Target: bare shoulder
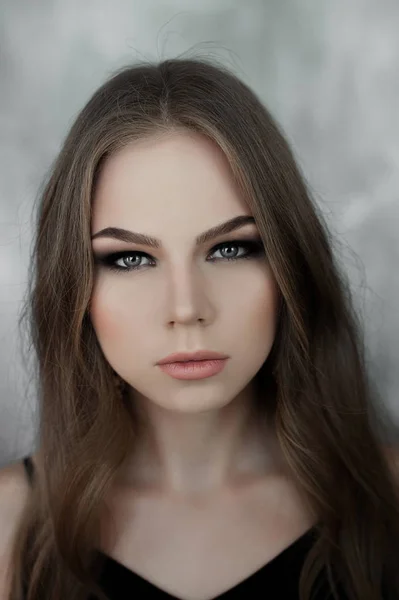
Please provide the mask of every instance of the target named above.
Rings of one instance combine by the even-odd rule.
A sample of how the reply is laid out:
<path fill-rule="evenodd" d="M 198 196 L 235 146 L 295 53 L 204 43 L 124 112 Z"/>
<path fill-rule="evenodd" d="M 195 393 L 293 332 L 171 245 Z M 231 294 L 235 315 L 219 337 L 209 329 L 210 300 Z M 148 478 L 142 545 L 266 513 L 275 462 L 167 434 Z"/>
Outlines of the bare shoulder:
<path fill-rule="evenodd" d="M 0 540 L 0 598 L 6 598 L 8 593 L 7 572 L 10 561 L 10 555 L 15 536 L 22 514 L 30 496 L 31 489 L 22 460 L 18 460 L 0 469 L 0 529 L 1 533 Z"/>
<path fill-rule="evenodd" d="M 25 499 L 29 494 L 30 486 L 22 460 L 10 464 L 0 469 L 0 508 L 1 512 L 0 517 L 2 525 L 4 520 L 16 513 L 24 503 Z"/>

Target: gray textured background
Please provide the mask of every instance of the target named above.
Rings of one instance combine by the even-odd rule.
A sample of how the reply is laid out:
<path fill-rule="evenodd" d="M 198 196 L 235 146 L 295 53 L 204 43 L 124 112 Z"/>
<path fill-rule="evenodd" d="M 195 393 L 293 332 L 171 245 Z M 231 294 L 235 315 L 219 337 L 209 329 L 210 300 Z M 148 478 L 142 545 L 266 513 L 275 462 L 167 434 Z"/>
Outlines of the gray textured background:
<path fill-rule="evenodd" d="M 34 0 L 0 0 L 0 233 L 1 237 L 0 348 L 0 464 L 4 464 L 30 451 L 35 442 L 35 395 L 23 368 L 18 343 L 17 319 L 26 285 L 29 251 L 32 238 L 32 208 L 41 182 L 77 112 L 113 69 L 142 58 L 158 60 L 181 54 L 215 56 L 227 64 L 257 92 L 281 124 L 306 175 L 317 203 L 321 203 L 337 241 L 344 265 L 349 272 L 364 322 L 372 372 L 391 422 L 393 439 L 399 439 L 399 349 L 398 278 L 399 236 L 399 3 L 395 0 L 335 0 L 329 3 L 318 0 L 175 0 Z"/>

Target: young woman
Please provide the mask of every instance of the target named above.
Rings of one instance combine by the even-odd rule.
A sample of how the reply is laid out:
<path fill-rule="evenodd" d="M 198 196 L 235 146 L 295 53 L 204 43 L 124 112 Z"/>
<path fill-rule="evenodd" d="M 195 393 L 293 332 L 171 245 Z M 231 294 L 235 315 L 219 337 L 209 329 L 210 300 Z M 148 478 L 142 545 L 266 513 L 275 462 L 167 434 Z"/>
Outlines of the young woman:
<path fill-rule="evenodd" d="M 399 485 L 377 432 L 374 393 L 366 369 L 360 322 L 354 312 L 348 282 L 338 268 L 327 227 L 312 199 L 288 144 L 267 109 L 244 83 L 216 61 L 176 59 L 122 69 L 97 90 L 78 116 L 46 181 L 40 204 L 32 265 L 32 279 L 25 311 L 37 357 L 40 412 L 39 449 L 33 461 L 24 461 L 33 484 L 13 541 L 10 565 L 10 599 L 45 600 L 148 598 L 190 600 L 221 600 L 265 598 L 375 600 L 399 598 Z"/>

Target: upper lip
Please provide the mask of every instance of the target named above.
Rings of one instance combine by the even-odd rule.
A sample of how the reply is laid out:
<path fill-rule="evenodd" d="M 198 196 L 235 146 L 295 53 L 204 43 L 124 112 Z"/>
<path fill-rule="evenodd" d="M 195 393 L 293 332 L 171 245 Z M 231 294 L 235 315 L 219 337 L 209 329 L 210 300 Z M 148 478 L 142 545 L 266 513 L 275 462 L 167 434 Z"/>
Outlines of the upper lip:
<path fill-rule="evenodd" d="M 183 362 L 201 360 L 220 359 L 224 359 L 229 357 L 227 355 L 216 352 L 205 350 L 200 350 L 191 353 L 183 352 L 173 353 L 157 362 L 156 364 L 163 364 L 177 362 Z"/>

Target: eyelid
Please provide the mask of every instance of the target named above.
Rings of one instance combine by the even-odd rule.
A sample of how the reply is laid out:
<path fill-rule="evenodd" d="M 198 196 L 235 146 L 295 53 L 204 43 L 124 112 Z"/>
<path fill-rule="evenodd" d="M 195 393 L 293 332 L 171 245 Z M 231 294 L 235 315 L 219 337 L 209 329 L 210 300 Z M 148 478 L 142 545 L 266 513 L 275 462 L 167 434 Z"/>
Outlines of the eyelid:
<path fill-rule="evenodd" d="M 240 239 L 227 239 L 212 246 L 207 252 L 207 254 L 213 254 L 229 244 L 239 247 L 247 247 L 247 253 L 243 256 L 228 259 L 219 258 L 210 259 L 211 262 L 237 261 L 259 257 L 265 255 L 265 249 L 262 238 L 258 235 L 254 237 L 247 237 Z M 116 261 L 123 259 L 130 255 L 134 255 L 146 258 L 153 262 L 158 260 L 146 252 L 138 250 L 128 249 L 115 252 L 108 252 L 101 254 L 95 253 L 94 258 L 95 265 L 106 268 L 119 273 L 137 271 L 141 271 L 141 266 L 129 268 L 129 267 L 124 268 L 119 266 L 115 266 Z"/>
<path fill-rule="evenodd" d="M 217 248 L 227 243 L 235 243 L 237 244 L 245 242 L 250 242 L 259 243 L 263 245 L 263 241 L 259 234 L 243 233 L 238 238 L 236 233 L 234 238 L 234 232 L 230 233 L 221 241 L 216 243 L 214 241 L 205 245 L 209 246 L 209 250 Z M 112 255 L 122 254 L 127 252 L 138 253 L 151 257 L 151 255 L 148 251 L 139 249 L 140 245 L 138 244 L 128 244 L 129 247 L 121 248 L 117 250 L 116 249 L 108 250 L 93 250 L 93 253 L 100 258 Z"/>

